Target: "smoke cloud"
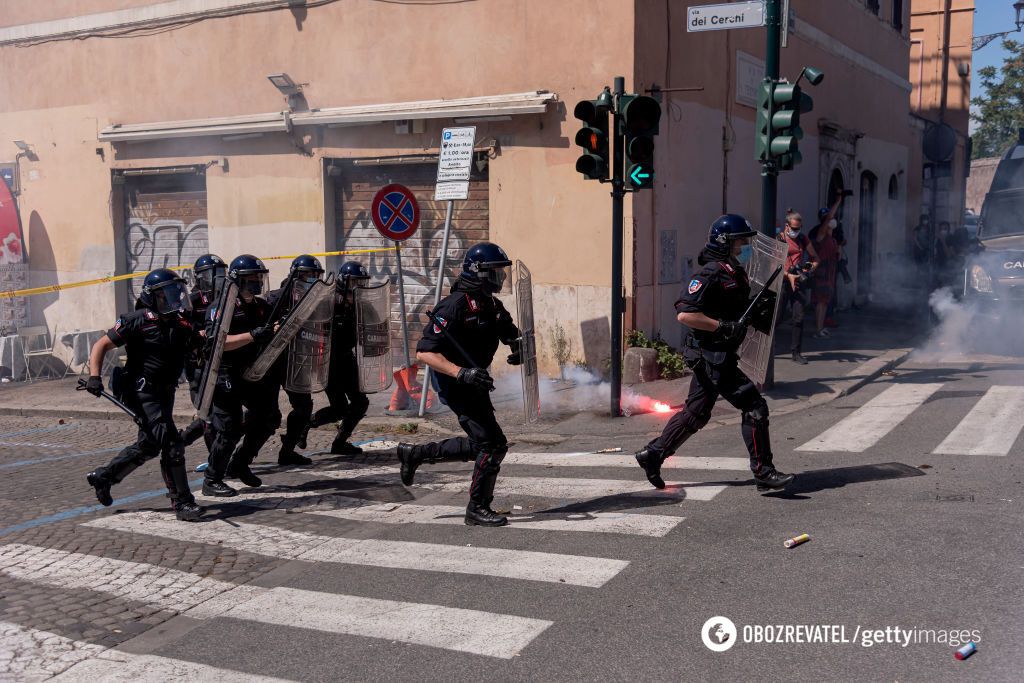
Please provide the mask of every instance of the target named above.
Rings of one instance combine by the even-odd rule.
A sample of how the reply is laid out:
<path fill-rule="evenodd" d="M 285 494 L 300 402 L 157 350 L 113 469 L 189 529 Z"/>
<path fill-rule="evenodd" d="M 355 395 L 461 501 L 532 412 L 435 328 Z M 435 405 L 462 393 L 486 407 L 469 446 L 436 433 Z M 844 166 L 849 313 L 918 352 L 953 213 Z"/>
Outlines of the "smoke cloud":
<path fill-rule="evenodd" d="M 914 356 L 916 360 L 929 361 L 944 360 L 949 361 L 974 354 L 982 354 L 998 356 L 1018 356 L 1024 352 L 1024 345 L 1017 320 L 1019 306 L 1007 301 L 989 302 L 984 306 L 979 302 L 958 300 L 949 287 L 943 287 L 932 292 L 929 298 L 929 305 L 938 322 L 925 344 Z"/>

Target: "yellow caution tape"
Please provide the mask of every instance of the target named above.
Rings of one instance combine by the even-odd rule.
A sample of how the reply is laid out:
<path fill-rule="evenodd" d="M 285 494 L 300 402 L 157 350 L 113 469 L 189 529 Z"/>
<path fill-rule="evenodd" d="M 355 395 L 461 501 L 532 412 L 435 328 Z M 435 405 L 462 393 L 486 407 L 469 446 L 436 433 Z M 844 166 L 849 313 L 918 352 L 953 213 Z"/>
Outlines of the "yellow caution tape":
<path fill-rule="evenodd" d="M 82 281 L 44 286 L 19 290 L 0 292 L 0 299 L 22 297 L 57 292 L 62 290 L 145 277 L 149 271 L 145 271 L 105 277 Z M 394 247 L 384 248 L 323 252 L 308 254 L 317 257 L 352 255 L 392 251 Z M 279 256 L 260 257 L 264 260 L 293 259 L 300 255 L 283 255 Z M 188 270 L 192 268 L 192 264 L 186 265 L 173 266 L 173 270 Z"/>

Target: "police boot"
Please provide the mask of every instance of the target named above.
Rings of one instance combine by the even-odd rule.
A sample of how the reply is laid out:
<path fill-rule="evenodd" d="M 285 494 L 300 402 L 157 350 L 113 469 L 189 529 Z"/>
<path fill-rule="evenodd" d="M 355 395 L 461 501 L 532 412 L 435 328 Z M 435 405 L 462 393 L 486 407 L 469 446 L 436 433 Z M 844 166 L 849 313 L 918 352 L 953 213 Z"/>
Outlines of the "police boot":
<path fill-rule="evenodd" d="M 198 521 L 205 513 L 205 509 L 197 505 L 189 485 L 183 453 L 179 453 L 170 464 L 161 460 L 160 466 L 162 475 L 169 492 L 172 503 L 172 507 L 178 520 L 183 521 Z"/>
<path fill-rule="evenodd" d="M 202 494 L 206 496 L 219 497 L 231 497 L 236 496 L 238 491 L 224 483 L 221 479 L 217 479 L 205 478 L 202 487 Z"/>
<path fill-rule="evenodd" d="M 754 477 L 757 491 L 760 492 L 783 489 L 796 477 L 792 474 L 784 474 L 772 468 L 767 471 Z"/>
<path fill-rule="evenodd" d="M 491 526 L 495 527 L 508 525 L 508 521 L 506 517 L 493 511 L 490 507 L 498 473 L 498 465 L 490 460 L 490 454 L 483 454 L 477 457 L 470 492 L 470 500 L 466 510 L 464 521 L 465 525 Z"/>
<path fill-rule="evenodd" d="M 95 490 L 95 494 L 98 501 L 104 506 L 108 506 L 112 505 L 113 499 L 111 493 L 111 487 L 113 484 L 107 477 L 107 468 L 101 467 L 87 474 L 87 481 Z"/>
<path fill-rule="evenodd" d="M 308 465 L 312 463 L 312 460 L 298 453 L 294 449 L 298 444 L 294 438 L 287 434 L 282 437 L 282 446 L 279 452 L 278 461 L 278 466 L 291 466 Z"/>
<path fill-rule="evenodd" d="M 175 502 L 172 506 L 176 517 L 179 521 L 196 522 L 200 520 L 207 510 L 194 502 Z"/>
<path fill-rule="evenodd" d="M 397 448 L 397 454 L 401 465 L 400 470 L 401 481 L 404 485 L 408 486 L 413 484 L 415 473 L 417 469 L 424 461 L 419 447 L 411 444 L 404 443 L 400 443 Z"/>
<path fill-rule="evenodd" d="M 248 487 L 255 488 L 262 486 L 262 480 L 256 475 L 251 470 L 248 463 L 241 459 L 236 455 L 232 460 L 227 469 L 225 475 L 226 477 L 237 479 Z"/>
<path fill-rule="evenodd" d="M 348 442 L 351 433 L 340 429 L 332 443 L 330 451 L 332 455 L 358 455 L 363 453 L 363 449 Z"/>
<path fill-rule="evenodd" d="M 664 457 L 658 452 L 648 447 L 646 447 L 635 454 L 635 458 L 639 465 L 644 470 L 648 480 L 656 489 L 664 489 L 666 485 L 661 475 L 661 467 Z"/>

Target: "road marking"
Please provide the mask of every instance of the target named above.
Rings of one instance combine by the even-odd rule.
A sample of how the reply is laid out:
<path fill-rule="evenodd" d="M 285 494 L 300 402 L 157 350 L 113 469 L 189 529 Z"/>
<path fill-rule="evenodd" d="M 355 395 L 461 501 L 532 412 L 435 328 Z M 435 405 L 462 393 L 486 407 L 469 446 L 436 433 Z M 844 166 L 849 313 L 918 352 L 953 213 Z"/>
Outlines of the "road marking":
<path fill-rule="evenodd" d="M 899 384 L 891 386 L 823 433 L 794 450 L 800 451 L 825 452 L 863 452 L 878 442 L 942 387 L 942 383 L 923 384 Z"/>
<path fill-rule="evenodd" d="M 204 523 L 182 524 L 169 515 L 152 512 L 136 512 L 101 518 L 87 522 L 84 526 L 117 530 L 193 542 L 216 544 L 251 553 L 278 558 L 462 574 L 470 574 L 594 587 L 600 587 L 628 566 L 628 561 L 612 559 L 539 552 L 412 542 L 322 536 L 286 530 L 281 528 L 233 521 L 226 522 L 214 520 Z"/>
<path fill-rule="evenodd" d="M 578 453 L 508 453 L 502 464 L 545 466 L 627 467 L 639 469 L 633 454 L 599 454 L 582 452 Z M 662 469 L 722 470 L 749 471 L 749 462 L 748 458 L 683 456 L 676 455 L 669 458 L 662 465 Z"/>
<path fill-rule="evenodd" d="M 992 386 L 957 426 L 932 453 L 939 454 L 949 454 L 1006 456 L 1012 448 L 1024 426 L 1024 387 L 1016 386 Z"/>
<path fill-rule="evenodd" d="M 0 464 L 0 470 L 9 469 L 30 465 L 71 459 L 122 450 L 122 446 L 114 447 L 77 453 L 52 456 L 34 459 L 17 461 L 10 463 Z"/>
<path fill-rule="evenodd" d="M 533 530 L 607 533 L 655 537 L 663 537 L 686 518 L 677 516 L 595 512 L 562 514 L 545 513 L 519 514 L 508 516 L 511 528 Z M 462 525 L 466 508 L 459 506 L 402 504 L 396 503 L 378 503 L 357 499 L 347 499 L 350 506 L 337 509 L 311 510 L 307 513 L 350 520 L 391 524 L 416 523 Z"/>
<path fill-rule="evenodd" d="M 97 591 L 199 619 L 224 616 L 264 623 L 399 641 L 496 657 L 511 658 L 553 623 L 549 621 L 427 604 L 400 602 L 277 587 L 269 588 L 237 584 L 203 577 L 175 569 L 32 546 L 15 544 L 0 548 L 0 572 L 11 577 L 60 588 Z"/>
<path fill-rule="evenodd" d="M 506 659 L 514 657 L 533 640 L 552 625 L 551 621 L 433 605 L 364 598 L 355 596 L 328 594 L 285 588 L 276 588 L 271 591 L 228 611 L 225 616 L 301 628 L 392 640 Z"/>
<path fill-rule="evenodd" d="M 654 489 L 647 481 L 598 479 L 499 476 L 494 493 L 499 496 L 515 495 L 559 499 L 587 499 L 639 493 L 697 501 L 710 501 L 728 487 L 718 485 L 704 485 L 694 482 L 666 482 L 666 490 Z M 463 476 L 443 475 L 437 474 L 435 483 L 424 483 L 422 487 L 432 490 L 459 492 L 468 491 L 470 483 L 468 474 Z"/>

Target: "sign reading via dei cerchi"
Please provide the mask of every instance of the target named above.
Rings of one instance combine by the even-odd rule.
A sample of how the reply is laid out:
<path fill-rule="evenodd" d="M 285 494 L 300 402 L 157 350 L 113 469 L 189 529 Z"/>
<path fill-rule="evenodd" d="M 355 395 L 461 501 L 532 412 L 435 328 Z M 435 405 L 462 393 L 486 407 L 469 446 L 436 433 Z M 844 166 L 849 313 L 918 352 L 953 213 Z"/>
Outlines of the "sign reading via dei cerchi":
<path fill-rule="evenodd" d="M 688 8 L 687 32 L 693 32 L 728 29 L 760 27 L 766 25 L 766 8 L 764 0 L 752 0 L 754 1 L 725 4 L 705 5 Z"/>
<path fill-rule="evenodd" d="M 445 128 L 442 133 L 435 191 L 435 200 L 468 200 L 469 183 L 473 159 L 476 127 Z"/>

